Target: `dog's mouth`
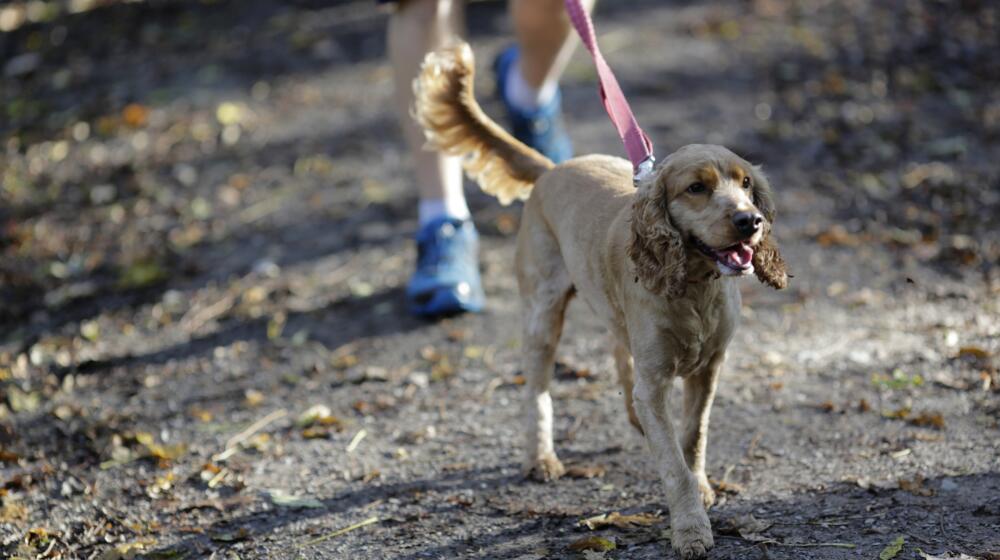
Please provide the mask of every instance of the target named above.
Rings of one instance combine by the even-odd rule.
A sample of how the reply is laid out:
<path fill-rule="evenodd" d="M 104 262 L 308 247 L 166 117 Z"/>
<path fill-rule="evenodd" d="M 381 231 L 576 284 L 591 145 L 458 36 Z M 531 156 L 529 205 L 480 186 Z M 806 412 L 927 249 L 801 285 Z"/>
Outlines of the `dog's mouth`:
<path fill-rule="evenodd" d="M 697 238 L 692 238 L 695 246 L 706 256 L 715 261 L 721 273 L 727 276 L 739 276 L 751 274 L 754 269 L 752 262 L 754 248 L 745 240 L 720 249 L 713 249 Z"/>

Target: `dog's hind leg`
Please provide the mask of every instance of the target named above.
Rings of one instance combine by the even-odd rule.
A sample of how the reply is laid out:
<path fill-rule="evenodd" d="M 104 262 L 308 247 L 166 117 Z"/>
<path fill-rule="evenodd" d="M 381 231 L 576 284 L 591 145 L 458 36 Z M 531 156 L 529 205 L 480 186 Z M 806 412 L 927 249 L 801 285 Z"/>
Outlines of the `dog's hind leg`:
<path fill-rule="evenodd" d="M 634 372 L 634 362 L 631 354 L 627 346 L 619 341 L 615 335 L 612 335 L 612 341 L 614 345 L 614 355 L 619 381 L 622 387 L 625 405 L 629 421 L 640 433 L 643 433 L 643 428 L 635 411 L 633 402 Z"/>
<path fill-rule="evenodd" d="M 526 206 L 518 241 L 517 260 L 518 278 L 521 297 L 523 329 L 523 373 L 526 379 L 527 392 L 523 412 L 523 419 L 526 436 L 526 454 L 523 466 L 525 475 L 536 480 L 545 481 L 559 478 L 565 470 L 556 455 L 553 442 L 553 411 L 549 387 L 553 374 L 556 348 L 561 334 L 566 307 L 573 293 L 573 286 L 561 257 L 557 243 L 540 216 L 532 216 L 533 205 L 529 202 Z"/>

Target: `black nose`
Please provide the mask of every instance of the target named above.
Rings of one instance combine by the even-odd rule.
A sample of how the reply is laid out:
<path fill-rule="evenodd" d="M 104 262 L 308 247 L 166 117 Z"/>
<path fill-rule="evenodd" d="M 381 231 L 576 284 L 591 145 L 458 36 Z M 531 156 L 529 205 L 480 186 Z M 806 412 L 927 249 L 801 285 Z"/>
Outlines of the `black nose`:
<path fill-rule="evenodd" d="M 732 219 L 734 225 L 739 233 L 746 237 L 750 237 L 760 229 L 763 222 L 763 216 L 757 212 L 737 212 Z"/>

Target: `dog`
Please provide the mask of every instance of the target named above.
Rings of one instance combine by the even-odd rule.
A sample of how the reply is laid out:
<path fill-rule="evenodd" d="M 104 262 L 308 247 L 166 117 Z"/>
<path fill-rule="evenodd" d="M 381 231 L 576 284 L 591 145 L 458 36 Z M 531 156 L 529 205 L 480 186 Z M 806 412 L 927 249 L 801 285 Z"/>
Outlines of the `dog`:
<path fill-rule="evenodd" d="M 517 237 L 516 267 L 523 317 L 523 367 L 528 392 L 523 411 L 527 440 L 524 473 L 540 481 L 554 480 L 565 472 L 553 446 L 553 412 L 549 388 L 568 301 L 578 294 L 602 320 L 612 335 L 615 362 L 630 422 L 645 436 L 665 486 L 674 547 L 683 559 L 702 558 L 714 543 L 706 510 L 716 500 L 705 473 L 705 454 L 710 410 L 723 363 L 738 320 L 741 301 L 735 278 L 754 275 L 762 282 L 780 290 L 789 282 L 785 263 L 771 234 L 775 211 L 772 190 L 762 170 L 720 145 L 688 145 L 667 156 L 648 178 L 635 185 L 630 163 L 620 158 L 600 154 L 577 157 L 557 166 L 507 133 L 484 113 L 473 96 L 474 62 L 471 48 L 463 42 L 428 54 L 414 83 L 416 98 L 413 115 L 425 130 L 429 148 L 462 157 L 464 168 L 474 181 L 505 204 L 517 199 L 526 200 Z M 671 410 L 668 398 L 676 377 L 684 380 L 683 410 Z"/>

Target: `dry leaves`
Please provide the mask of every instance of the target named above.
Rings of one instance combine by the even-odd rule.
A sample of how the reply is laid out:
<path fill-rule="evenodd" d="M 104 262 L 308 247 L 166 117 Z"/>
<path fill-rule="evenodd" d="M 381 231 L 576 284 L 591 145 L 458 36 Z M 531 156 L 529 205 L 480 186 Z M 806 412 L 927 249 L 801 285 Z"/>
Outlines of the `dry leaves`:
<path fill-rule="evenodd" d="M 646 527 L 655 525 L 663 520 L 658 514 L 652 513 L 643 513 L 627 515 L 620 514 L 619 512 L 613 512 L 608 514 L 602 514 L 581 520 L 577 525 L 586 526 L 589 530 L 594 530 L 609 527 L 613 527 L 621 529 L 633 529 L 639 527 Z"/>
<path fill-rule="evenodd" d="M 958 357 L 973 357 L 980 360 L 986 360 L 990 358 L 991 354 L 989 351 L 977 346 L 964 346 L 959 349 Z"/>
<path fill-rule="evenodd" d="M 565 474 L 568 478 L 588 479 L 602 477 L 606 474 L 606 468 L 602 465 L 574 465 L 567 467 Z"/>
<path fill-rule="evenodd" d="M 267 494 L 271 502 L 275 505 L 291 509 L 319 509 L 324 507 L 323 503 L 314 497 L 293 495 L 282 489 L 269 489 Z"/>
<path fill-rule="evenodd" d="M 931 427 L 937 429 L 945 429 L 945 422 L 941 413 L 924 412 L 919 415 L 908 420 L 910 424 L 920 427 Z"/>
<path fill-rule="evenodd" d="M 589 551 L 600 552 L 605 552 L 616 549 L 616 545 L 614 540 L 594 535 L 590 535 L 576 540 L 568 545 L 568 549 L 577 552 Z"/>
<path fill-rule="evenodd" d="M 156 544 L 156 540 L 149 539 L 121 544 L 105 551 L 96 558 L 99 560 L 130 560 L 147 551 Z"/>
<path fill-rule="evenodd" d="M 915 495 L 922 496 L 933 496 L 936 492 L 931 488 L 924 486 L 925 478 L 919 474 L 910 479 L 900 478 L 898 482 L 900 489 Z"/>
<path fill-rule="evenodd" d="M 895 540 L 884 548 L 879 555 L 879 560 L 890 560 L 895 558 L 902 549 L 905 541 L 903 536 L 898 536 Z"/>
<path fill-rule="evenodd" d="M 720 534 L 738 536 L 746 541 L 757 542 L 769 541 L 770 539 L 761 534 L 772 526 L 772 522 L 760 520 L 756 519 L 752 514 L 744 514 L 729 519 L 718 528 Z"/>

